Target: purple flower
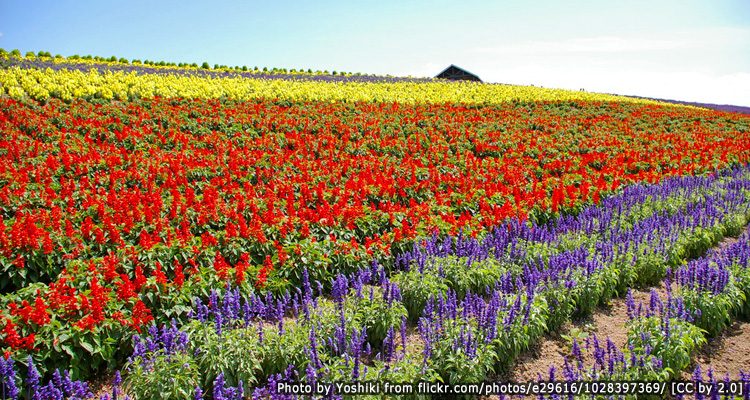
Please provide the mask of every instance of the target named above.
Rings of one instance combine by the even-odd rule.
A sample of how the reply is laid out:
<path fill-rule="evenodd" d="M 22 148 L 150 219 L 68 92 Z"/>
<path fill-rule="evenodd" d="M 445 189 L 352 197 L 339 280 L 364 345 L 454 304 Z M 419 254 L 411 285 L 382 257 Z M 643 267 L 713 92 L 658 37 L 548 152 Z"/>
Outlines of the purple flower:
<path fill-rule="evenodd" d="M 13 365 L 14 363 L 13 359 L 11 358 L 6 359 L 0 356 L 0 386 L 2 386 L 2 390 L 3 396 L 9 399 L 17 399 L 20 391 L 16 385 L 16 373 Z"/>
<path fill-rule="evenodd" d="M 637 316 L 636 311 L 636 306 L 632 291 L 629 287 L 628 289 L 626 299 L 627 313 L 630 320 L 634 320 Z"/>
<path fill-rule="evenodd" d="M 27 359 L 28 368 L 27 381 L 27 397 L 34 400 L 38 399 L 38 393 L 40 386 L 40 379 L 41 377 L 35 365 L 34 366 L 33 358 L 29 355 Z"/>

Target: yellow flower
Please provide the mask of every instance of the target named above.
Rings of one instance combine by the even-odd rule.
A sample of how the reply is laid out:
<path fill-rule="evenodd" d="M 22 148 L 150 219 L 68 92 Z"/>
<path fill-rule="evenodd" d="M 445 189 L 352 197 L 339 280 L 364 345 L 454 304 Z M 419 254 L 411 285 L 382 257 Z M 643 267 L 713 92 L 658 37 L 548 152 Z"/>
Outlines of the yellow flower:
<path fill-rule="evenodd" d="M 616 101 L 635 103 L 655 103 L 654 101 L 587 92 L 496 84 L 486 84 L 471 82 L 397 82 L 393 83 L 353 82 L 329 82 L 302 80 L 268 80 L 238 77 L 225 78 L 173 75 L 140 74 L 108 71 L 101 73 L 93 69 L 87 72 L 77 70 L 25 69 L 15 67 L 0 70 L 0 82 L 9 96 L 20 98 L 19 89 L 29 98 L 44 99 L 51 96 L 68 100 L 74 97 L 102 97 L 108 99 L 148 98 L 156 96 L 169 97 L 250 99 L 255 98 L 278 99 L 282 100 L 388 102 L 413 103 L 444 103 L 499 104 L 511 101 Z"/>

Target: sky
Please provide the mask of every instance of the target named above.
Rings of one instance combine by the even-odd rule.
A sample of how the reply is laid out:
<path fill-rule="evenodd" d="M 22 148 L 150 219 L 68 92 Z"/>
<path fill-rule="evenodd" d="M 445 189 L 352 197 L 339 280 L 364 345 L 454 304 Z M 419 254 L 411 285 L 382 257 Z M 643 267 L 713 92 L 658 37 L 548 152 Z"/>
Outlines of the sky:
<path fill-rule="evenodd" d="M 36 52 L 42 50 L 61 55 L 85 54 L 166 61 L 213 64 L 343 71 L 404 76 L 434 76 L 453 63 L 489 82 L 530 85 L 681 100 L 750 106 L 750 0 L 570 0 L 356 1 L 179 1 L 105 0 L 93 1 L 49 0 L 30 1 L 0 0 L 0 48 Z"/>

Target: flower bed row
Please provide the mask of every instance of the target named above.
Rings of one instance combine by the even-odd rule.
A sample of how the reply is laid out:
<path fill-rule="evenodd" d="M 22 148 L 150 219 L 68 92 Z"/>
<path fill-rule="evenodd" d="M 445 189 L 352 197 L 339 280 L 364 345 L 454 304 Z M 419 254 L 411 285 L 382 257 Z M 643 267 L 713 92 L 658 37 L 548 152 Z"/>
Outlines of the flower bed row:
<path fill-rule="evenodd" d="M 563 218 L 534 230 L 520 224 L 507 223 L 483 239 L 461 237 L 447 241 L 435 237 L 398 261 L 410 269 L 389 275 L 377 264 L 348 277 L 340 274 L 331 284 L 331 297 L 326 296 L 322 284 L 312 283 L 305 274 L 300 290 L 281 299 L 246 297 L 237 288 L 195 303 L 190 324 L 150 330 L 149 335 L 136 339 L 135 350 L 126 369 L 126 387 L 139 398 L 180 398 L 202 392 L 213 393 L 218 379 L 222 391 L 253 391 L 258 395 L 285 397 L 274 392 L 276 382 L 285 379 L 315 383 L 347 380 L 405 382 L 428 380 L 456 383 L 479 382 L 511 365 L 513 359 L 543 334 L 575 313 L 584 313 L 614 294 L 623 278 L 638 283 L 639 263 L 622 263 L 622 259 L 650 258 L 650 265 L 664 272 L 719 241 L 727 233 L 738 233 L 750 218 L 750 181 L 747 169 L 739 169 L 715 177 L 674 178 L 660 185 L 629 189 L 630 196 L 647 199 L 648 207 L 632 202 L 624 195 L 606 201 L 620 205 L 621 213 L 611 214 L 588 209 L 577 218 Z M 632 362 L 619 377 L 656 379 L 673 361 L 656 349 Z M 421 292 L 427 299 L 414 330 L 407 317 L 416 292 L 408 283 L 424 281 L 435 276 L 439 283 L 423 285 Z M 498 269 L 494 282 L 476 282 L 459 276 L 475 269 L 490 277 Z M 646 324 L 657 332 L 663 319 L 656 301 Z M 690 309 L 671 299 L 661 310 L 677 310 L 687 317 Z M 611 353 L 610 362 L 605 358 L 598 370 L 606 372 L 609 363 L 625 362 L 622 353 Z M 668 313 L 673 327 L 689 339 L 693 332 Z M 576 232 L 591 235 L 575 242 Z M 636 268 L 633 274 L 618 272 L 623 268 Z M 596 343 L 598 353 L 609 352 Z M 674 207 L 682 198 L 693 199 Z"/>
<path fill-rule="evenodd" d="M 651 100 L 628 97 L 568 90 L 497 84 L 485 84 L 474 82 L 453 82 L 444 80 L 352 79 L 347 78 L 341 79 L 322 80 L 291 76 L 287 79 L 271 79 L 267 76 L 252 77 L 235 74 L 192 73 L 182 74 L 178 71 L 170 71 L 166 74 L 157 72 L 144 74 L 142 68 L 107 66 L 100 69 L 70 64 L 71 69 L 42 64 L 39 69 L 25 65 L 0 68 L 0 85 L 4 94 L 17 99 L 30 98 L 43 101 L 54 97 L 68 101 L 76 98 L 128 100 L 157 97 L 214 99 L 225 98 L 244 100 L 261 98 L 297 101 L 354 102 L 393 102 L 413 104 L 424 103 L 439 103 L 500 104 L 516 101 L 607 101 L 643 104 L 666 104 Z M 681 109 L 688 107 L 674 105 L 670 107 Z"/>

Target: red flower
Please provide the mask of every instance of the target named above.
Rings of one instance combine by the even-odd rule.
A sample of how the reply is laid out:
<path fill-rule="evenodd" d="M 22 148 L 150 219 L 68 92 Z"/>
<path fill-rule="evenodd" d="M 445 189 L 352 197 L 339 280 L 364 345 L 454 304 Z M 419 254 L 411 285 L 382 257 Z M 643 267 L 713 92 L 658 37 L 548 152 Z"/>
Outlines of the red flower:
<path fill-rule="evenodd" d="M 219 279 L 223 281 L 227 279 L 227 274 L 228 276 L 230 266 L 229 265 L 221 254 L 218 251 L 215 256 L 213 265 Z"/>
<path fill-rule="evenodd" d="M 137 332 L 141 333 L 141 327 L 145 324 L 153 320 L 151 312 L 145 305 L 142 301 L 138 300 L 135 305 L 132 312 L 132 320 L 131 325 Z"/>
<path fill-rule="evenodd" d="M 47 311 L 47 307 L 43 300 L 38 296 L 35 301 L 35 305 L 33 310 L 31 314 L 31 321 L 39 326 L 43 326 L 50 322 L 50 317 Z"/>
<path fill-rule="evenodd" d="M 175 271 L 175 276 L 174 283 L 179 289 L 183 285 L 185 280 L 185 276 L 183 272 L 183 267 L 176 259 L 174 265 Z"/>
<path fill-rule="evenodd" d="M 249 257 L 247 253 L 243 253 L 240 258 L 240 260 L 235 267 L 235 283 L 239 284 L 245 280 L 245 272 L 248 266 L 249 262 Z"/>
<path fill-rule="evenodd" d="M 155 277 L 157 284 L 162 285 L 166 285 L 167 283 L 167 278 L 162 269 L 160 262 L 157 261 L 155 264 L 155 269 L 153 273 L 154 278 Z"/>

